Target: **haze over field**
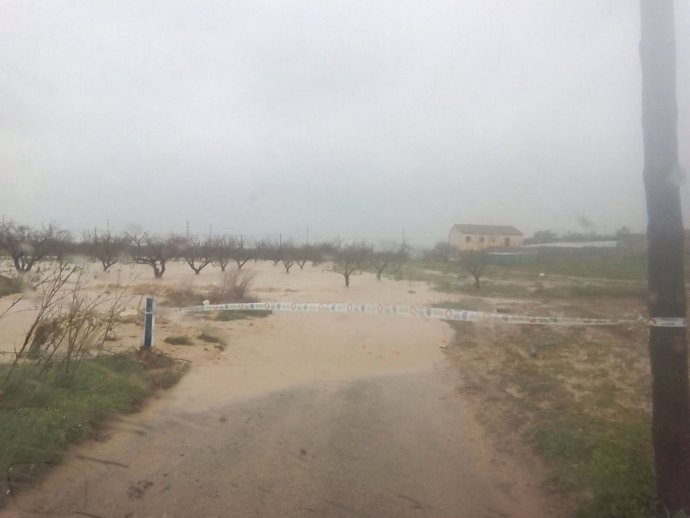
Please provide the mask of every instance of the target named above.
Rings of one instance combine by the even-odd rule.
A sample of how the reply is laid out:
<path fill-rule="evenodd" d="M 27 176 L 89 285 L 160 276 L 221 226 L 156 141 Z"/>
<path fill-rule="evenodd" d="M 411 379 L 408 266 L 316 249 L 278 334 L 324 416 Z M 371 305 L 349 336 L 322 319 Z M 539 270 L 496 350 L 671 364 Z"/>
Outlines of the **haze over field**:
<path fill-rule="evenodd" d="M 16 0 L 0 3 L 0 145 L 1 205 L 4 216 L 35 225 L 52 219 L 75 231 L 96 226 L 124 230 L 135 224 L 157 232 L 183 231 L 188 220 L 193 232 L 224 232 L 305 239 L 307 225 L 313 238 L 401 239 L 403 227 L 410 242 L 426 245 L 443 238 L 453 222 L 513 224 L 528 234 L 540 228 L 576 230 L 583 215 L 602 233 L 627 225 L 639 231 L 645 226 L 640 112 L 639 5 L 628 0 L 563 2 L 523 1 L 232 2 L 132 1 L 105 2 Z M 690 162 L 690 5 L 677 1 L 680 164 Z"/>

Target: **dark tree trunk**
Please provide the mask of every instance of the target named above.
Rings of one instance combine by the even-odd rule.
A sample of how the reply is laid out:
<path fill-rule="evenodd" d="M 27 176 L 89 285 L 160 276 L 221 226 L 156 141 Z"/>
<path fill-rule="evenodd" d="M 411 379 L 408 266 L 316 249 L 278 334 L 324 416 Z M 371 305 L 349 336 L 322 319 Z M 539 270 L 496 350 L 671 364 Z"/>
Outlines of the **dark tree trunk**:
<path fill-rule="evenodd" d="M 30 271 L 35 261 L 26 258 L 24 254 L 17 256 L 13 257 L 14 264 L 17 272 L 21 272 L 25 273 Z"/>
<path fill-rule="evenodd" d="M 350 286 L 350 272 L 346 272 L 344 273 L 343 273 L 345 280 L 345 286 L 348 287 Z"/>
<path fill-rule="evenodd" d="M 684 282 L 684 235 L 679 188 L 677 133 L 675 38 L 673 0 L 641 0 L 641 34 L 640 53 L 642 69 L 642 118 L 644 142 L 644 179 L 646 191 L 648 218 L 648 309 L 650 317 L 686 318 L 686 304 Z M 652 429 L 658 498 L 672 512 L 690 507 L 690 403 L 688 393 L 688 376 L 686 327 L 649 327 L 649 347 L 652 376 L 653 416 Z"/>
<path fill-rule="evenodd" d="M 103 272 L 107 272 L 109 269 L 111 267 L 117 263 L 117 259 L 116 259 L 112 257 L 102 257 L 100 258 L 103 268 Z"/>
<path fill-rule="evenodd" d="M 155 259 L 151 264 L 152 267 L 154 271 L 154 278 L 159 279 L 163 277 L 166 268 L 165 261 L 161 260 L 159 261 L 160 263 L 160 268 L 158 265 Z"/>

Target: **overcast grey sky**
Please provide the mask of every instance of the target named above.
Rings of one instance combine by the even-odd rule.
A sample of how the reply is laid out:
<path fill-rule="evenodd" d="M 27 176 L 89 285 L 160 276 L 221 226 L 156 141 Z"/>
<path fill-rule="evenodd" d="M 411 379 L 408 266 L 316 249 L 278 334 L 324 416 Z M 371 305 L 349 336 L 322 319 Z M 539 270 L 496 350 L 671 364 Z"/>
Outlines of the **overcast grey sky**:
<path fill-rule="evenodd" d="M 0 1 L 0 208 L 5 217 L 33 224 L 55 220 L 72 230 L 105 226 L 108 217 L 115 231 L 137 225 L 157 232 L 184 231 L 188 219 L 193 231 L 243 233 L 254 236 L 284 235 L 303 240 L 308 225 L 311 238 L 400 239 L 404 227 L 409 240 L 423 245 L 445 238 L 452 223 L 513 224 L 528 234 L 538 229 L 579 230 L 578 219 L 585 215 L 603 233 L 625 225 L 643 231 L 645 224 L 640 116 L 639 11 L 637 0 L 265 1 Z M 677 9 L 679 120 L 681 165 L 690 158 L 690 3 L 678 0 Z M 686 220 L 690 219 L 687 186 L 683 185 Z"/>

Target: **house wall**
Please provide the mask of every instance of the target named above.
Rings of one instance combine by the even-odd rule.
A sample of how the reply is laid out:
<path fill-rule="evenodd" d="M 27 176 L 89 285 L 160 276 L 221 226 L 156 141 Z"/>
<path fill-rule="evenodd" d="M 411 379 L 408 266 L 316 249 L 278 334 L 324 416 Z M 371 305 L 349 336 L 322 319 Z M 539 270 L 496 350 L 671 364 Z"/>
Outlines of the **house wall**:
<path fill-rule="evenodd" d="M 475 250 L 482 250 L 490 248 L 505 248 L 505 239 L 509 239 L 509 247 L 518 247 L 523 245 L 524 236 L 506 235 L 494 235 L 466 234 L 454 229 L 449 233 L 449 243 L 461 251 Z"/>

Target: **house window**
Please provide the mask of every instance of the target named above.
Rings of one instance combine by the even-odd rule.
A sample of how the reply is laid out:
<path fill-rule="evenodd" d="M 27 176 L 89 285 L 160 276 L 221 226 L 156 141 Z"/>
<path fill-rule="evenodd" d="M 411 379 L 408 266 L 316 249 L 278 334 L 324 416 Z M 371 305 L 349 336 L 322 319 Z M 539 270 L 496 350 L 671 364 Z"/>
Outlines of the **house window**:
<path fill-rule="evenodd" d="M 485 242 L 485 238 L 486 237 L 483 236 L 479 237 L 479 241 L 480 243 L 484 243 Z"/>
<path fill-rule="evenodd" d="M 507 236 L 504 240 L 504 246 L 508 247 L 509 245 L 510 247 L 510 238 L 508 237 Z"/>
<path fill-rule="evenodd" d="M 491 237 L 490 241 L 492 242 L 490 243 L 495 243 L 495 237 Z"/>
<path fill-rule="evenodd" d="M 471 236 L 466 236 L 465 241 L 467 242 L 471 242 L 472 238 L 471 240 Z"/>

